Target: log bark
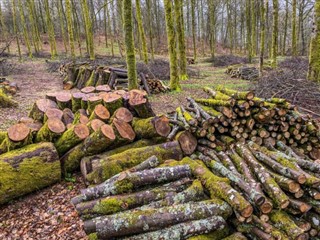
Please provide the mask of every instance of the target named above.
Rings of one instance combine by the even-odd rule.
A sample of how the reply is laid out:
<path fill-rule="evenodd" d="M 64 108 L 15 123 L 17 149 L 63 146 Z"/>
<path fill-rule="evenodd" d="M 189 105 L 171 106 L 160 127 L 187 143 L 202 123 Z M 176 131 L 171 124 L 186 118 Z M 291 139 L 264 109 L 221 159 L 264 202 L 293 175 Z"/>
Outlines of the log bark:
<path fill-rule="evenodd" d="M 63 111 L 62 121 L 68 129 L 72 124 L 73 122 L 75 117 L 71 109 L 67 108 L 66 107 Z"/>
<path fill-rule="evenodd" d="M 128 150 L 124 152 L 102 159 L 98 160 L 93 159 L 90 163 L 86 163 L 82 173 L 85 179 L 90 183 L 100 183 L 105 180 L 119 173 L 124 170 L 131 168 L 138 164 L 142 162 L 146 159 L 154 155 L 158 158 L 160 162 L 169 159 L 182 159 L 182 154 L 181 149 L 178 142 L 175 141 L 162 144 L 140 148 Z"/>
<path fill-rule="evenodd" d="M 2 171 L 0 178 L 0 204 L 5 203 L 15 198 L 51 185 L 52 184 L 60 181 L 61 173 L 59 158 L 54 146 L 52 143 L 40 143 L 29 145 L 20 149 L 14 150 L 4 154 L 0 155 L 0 167 Z"/>
<path fill-rule="evenodd" d="M 183 222 L 201 219 L 213 216 L 214 215 L 220 215 L 225 218 L 231 214 L 231 208 L 221 200 L 209 200 L 206 201 L 195 203 L 180 204 L 175 206 L 167 207 L 157 210 L 136 211 L 135 213 L 120 213 L 112 216 L 104 217 L 98 220 L 85 221 L 84 228 L 87 233 L 95 232 L 96 230 L 98 238 L 107 238 L 118 237 L 145 232 L 145 227 L 147 227 L 148 231 L 161 229 L 168 226 Z M 118 222 L 123 222 L 119 228 L 114 228 L 119 224 L 112 224 Z M 160 219 L 165 219 L 164 221 Z"/>
<path fill-rule="evenodd" d="M 171 130 L 168 118 L 164 116 L 155 116 L 157 117 L 153 117 L 145 119 L 138 118 L 134 118 L 132 124 L 133 129 L 139 139 L 148 139 L 156 137 L 167 137 L 169 134 Z"/>
<path fill-rule="evenodd" d="M 76 113 L 80 108 L 81 110 L 81 101 L 84 96 L 85 96 L 85 94 L 81 92 L 75 92 L 77 93 L 73 93 L 72 96 L 72 112 Z"/>
<path fill-rule="evenodd" d="M 48 120 L 39 131 L 37 134 L 35 141 L 38 142 L 53 142 L 66 130 L 65 126 L 62 121 L 57 118 L 51 118 L 53 119 L 48 119 Z"/>
<path fill-rule="evenodd" d="M 102 98 L 99 96 L 92 96 L 88 98 L 88 105 L 87 110 L 89 115 L 91 115 L 97 105 L 102 104 Z"/>

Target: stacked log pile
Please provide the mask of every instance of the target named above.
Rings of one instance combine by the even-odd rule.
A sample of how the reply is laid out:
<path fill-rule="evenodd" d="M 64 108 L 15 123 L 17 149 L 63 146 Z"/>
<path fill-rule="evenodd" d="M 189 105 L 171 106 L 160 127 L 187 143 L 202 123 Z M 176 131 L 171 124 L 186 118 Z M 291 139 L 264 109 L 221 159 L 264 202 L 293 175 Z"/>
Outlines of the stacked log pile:
<path fill-rule="evenodd" d="M 257 68 L 253 67 L 249 67 L 245 66 L 237 67 L 229 66 L 226 71 L 227 74 L 231 75 L 232 78 L 239 78 L 245 80 L 251 80 L 249 81 L 257 80 L 259 76 L 259 71 Z"/>
<path fill-rule="evenodd" d="M 15 107 L 19 104 L 17 102 L 12 99 L 12 96 L 16 94 L 19 89 L 17 83 L 13 82 L 11 82 L 5 78 L 0 78 L 0 107 L 2 108 Z"/>
<path fill-rule="evenodd" d="M 107 170 L 112 174 L 121 172 L 124 168 L 133 166 L 144 156 L 156 155 L 160 159 L 182 159 L 182 154 L 178 142 L 164 143 L 171 130 L 167 116 L 155 116 L 146 97 L 146 93 L 140 90 L 124 91 L 111 91 L 107 86 L 87 87 L 76 93 L 64 92 L 47 94 L 47 98 L 36 100 L 28 116 L 21 119 L 18 123 L 13 125 L 5 132 L 0 132 L 0 165 L 8 174 L 1 175 L 0 182 L 1 204 L 14 198 L 51 184 L 59 180 L 61 175 L 66 176 L 70 173 L 80 170 L 80 160 L 85 157 L 93 156 L 109 150 L 120 153 L 130 148 L 130 154 L 113 157 L 114 161 L 110 161 L 109 167 L 115 166 Z M 92 169 L 86 169 L 89 178 L 95 179 L 99 177 L 94 174 L 102 169 L 96 166 L 96 161 L 92 159 Z M 51 180 L 42 182 L 46 172 L 51 170 L 56 174 Z M 32 184 L 26 189 L 20 180 L 29 179 Z M 139 148 L 143 147 L 143 152 L 139 150 L 135 151 L 131 147 Z M 44 171 L 41 166 L 42 162 L 46 167 Z M 133 158 L 132 153 L 136 153 L 135 162 Z M 86 166 L 90 165 L 91 161 L 87 161 Z M 9 172 L 16 172 L 17 177 Z M 13 194 L 3 194 L 7 191 Z M 39 161 L 39 165 L 33 163 Z M 55 170 L 58 163 L 58 171 Z M 102 172 L 102 175 L 108 173 Z"/>
<path fill-rule="evenodd" d="M 60 66 L 59 70 L 60 74 L 64 77 L 63 83 L 65 91 L 75 87 L 79 89 L 91 86 L 96 87 L 102 85 L 108 85 L 111 89 L 120 90 L 128 90 L 128 79 L 127 70 L 125 69 L 111 67 L 99 66 L 97 67 L 89 65 L 89 63 L 81 63 L 79 64 L 69 63 Z M 143 73 L 139 73 L 139 81 L 138 81 L 141 90 L 145 90 L 148 94 L 155 93 L 165 92 L 170 89 L 161 81 L 156 79 L 150 79 L 145 75 Z"/>
<path fill-rule="evenodd" d="M 108 165 L 117 161 L 121 155 L 110 152 L 81 160 L 87 170 L 98 166 L 99 171 L 95 172 L 94 176 L 89 177 L 83 172 L 88 182 L 99 184 L 84 190 L 72 201 L 84 222 L 84 228 L 92 239 L 110 239 L 114 238 L 129 239 L 256 239 L 316 239 L 320 234 L 320 213 L 319 209 L 320 189 L 320 165 L 318 161 L 319 145 L 318 126 L 309 118 L 300 114 L 296 108 L 283 99 L 257 99 L 252 92 L 238 92 L 218 87 L 216 89 L 204 88 L 211 98 L 205 99 L 196 99 L 188 98 L 189 105 L 179 107 L 176 112 L 168 116 L 173 127 L 167 138 L 171 141 L 179 140 L 181 152 L 189 156 L 177 161 L 169 158 L 159 158 L 147 155 L 137 161 L 133 158 L 132 165 L 126 165 L 121 163 Z M 147 148 L 142 148 L 138 154 L 142 154 Z M 130 151 L 121 153 L 127 155 Z M 204 227 L 203 222 L 209 224 Z"/>

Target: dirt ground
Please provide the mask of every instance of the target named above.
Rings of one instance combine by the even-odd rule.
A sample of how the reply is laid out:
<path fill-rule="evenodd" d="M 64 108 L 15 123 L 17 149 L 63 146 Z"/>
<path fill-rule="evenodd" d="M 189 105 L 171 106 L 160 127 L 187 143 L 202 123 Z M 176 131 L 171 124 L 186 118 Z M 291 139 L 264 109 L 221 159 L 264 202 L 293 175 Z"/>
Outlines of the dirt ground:
<path fill-rule="evenodd" d="M 61 239 L 65 240 L 72 239 L 87 239 L 82 228 L 82 223 L 70 202 L 71 198 L 80 193 L 80 189 L 85 187 L 81 178 L 77 175 L 75 184 L 65 181 L 12 202 L 4 206 L 0 207 L 0 239 Z M 62 87 L 62 80 L 58 73 L 51 73 L 47 71 L 47 65 L 44 59 L 36 59 L 19 63 L 16 59 L 9 61 L 15 61 L 15 70 L 13 75 L 9 76 L 9 80 L 17 82 L 21 90 L 13 98 L 19 102 L 19 107 L 15 109 L 1 109 L 0 116 L 0 129 L 5 130 L 19 119 L 27 114 L 35 100 L 44 97 L 46 93 L 61 91 Z M 237 89 L 246 89 L 251 88 L 247 81 L 232 79 L 224 73 L 225 68 L 213 68 L 212 64 L 203 62 L 193 66 L 191 66 L 200 72 L 199 76 L 181 83 L 183 91 L 179 93 L 168 93 L 151 96 L 150 100 L 156 113 L 161 113 L 173 111 L 177 107 L 182 104 L 187 96 L 200 97 L 205 95 L 201 89 L 204 86 L 213 86 L 220 84 Z"/>

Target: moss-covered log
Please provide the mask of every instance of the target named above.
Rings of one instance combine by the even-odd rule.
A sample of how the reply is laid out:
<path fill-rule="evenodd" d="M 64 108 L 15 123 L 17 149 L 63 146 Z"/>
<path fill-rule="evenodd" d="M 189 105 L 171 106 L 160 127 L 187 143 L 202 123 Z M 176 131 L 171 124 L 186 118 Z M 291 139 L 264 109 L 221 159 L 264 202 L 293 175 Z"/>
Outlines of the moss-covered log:
<path fill-rule="evenodd" d="M 99 96 L 90 96 L 88 99 L 88 106 L 87 110 L 89 114 L 90 115 L 91 115 L 97 105 L 102 104 L 102 98 Z"/>
<path fill-rule="evenodd" d="M 3 89 L 0 89 L 0 107 L 3 108 L 17 107 L 18 105 L 19 104 L 15 101 L 5 93 Z"/>
<path fill-rule="evenodd" d="M 99 198 L 131 192 L 133 190 L 143 186 L 169 182 L 181 179 L 187 177 L 191 177 L 190 168 L 186 165 L 180 165 L 182 166 L 168 167 L 164 167 L 152 169 L 136 172 L 125 171 L 118 174 L 98 185 L 82 190 L 80 195 L 72 199 L 72 203 L 75 204 L 82 202 Z"/>
<path fill-rule="evenodd" d="M 30 112 L 29 113 L 29 117 L 30 117 L 37 121 L 43 122 L 45 112 L 50 108 L 57 108 L 57 104 L 54 102 L 48 99 L 38 99 L 34 104 Z"/>
<path fill-rule="evenodd" d="M 18 124 L 13 125 L 8 129 L 7 133 L 1 135 L 4 135 L 4 139 L 1 141 L 0 146 L 0 154 L 5 153 L 32 143 L 32 140 L 33 136 L 30 129 L 26 124 L 22 123 L 18 123 Z"/>
<path fill-rule="evenodd" d="M 53 118 L 57 118 L 61 120 L 62 120 L 63 112 L 62 110 L 55 108 L 51 108 L 47 109 L 47 110 L 44 115 L 44 121 L 45 123 L 48 119 Z"/>
<path fill-rule="evenodd" d="M 66 129 L 64 123 L 60 120 L 57 118 L 51 118 L 44 124 L 37 134 L 35 141 L 38 142 L 54 142 L 65 130 Z"/>
<path fill-rule="evenodd" d="M 59 108 L 60 109 L 62 110 L 66 108 L 72 108 L 72 103 L 71 101 L 72 97 L 71 93 L 67 92 L 64 92 L 57 94 L 56 97 L 57 104 Z"/>
<path fill-rule="evenodd" d="M 233 90 L 225 88 L 221 85 L 220 85 L 215 88 L 217 91 L 221 91 L 223 93 L 232 97 L 237 100 L 252 100 L 255 96 L 255 95 L 252 91 L 244 92 Z"/>
<path fill-rule="evenodd" d="M 67 108 L 66 107 L 63 111 L 62 121 L 68 129 L 69 128 L 71 127 L 75 117 L 71 109 Z"/>
<path fill-rule="evenodd" d="M 102 105 L 103 104 L 97 104 L 99 105 L 95 106 L 94 110 L 91 114 L 89 120 L 97 119 L 101 120 L 105 122 L 110 118 L 110 114 L 107 108 Z"/>
<path fill-rule="evenodd" d="M 152 117 L 145 119 L 138 118 L 134 118 L 132 124 L 133 129 L 139 139 L 147 139 L 157 137 L 167 137 L 171 130 L 168 118 L 164 116 L 155 116 L 157 117 Z"/>
<path fill-rule="evenodd" d="M 41 143 L 37 144 L 34 144 L 0 155 L 0 167 L 1 171 L 0 180 L 0 204 L 5 203 L 15 198 L 40 189 L 59 181 L 61 176 L 61 172 L 59 158 L 54 146 L 52 143 Z"/>
<path fill-rule="evenodd" d="M 197 146 L 197 139 L 188 131 L 181 131 L 183 132 L 179 132 L 175 137 L 175 138 L 179 143 L 182 150 L 184 154 L 189 155 L 191 155 L 196 150 Z"/>
<path fill-rule="evenodd" d="M 120 95 L 113 93 L 108 93 L 103 96 L 103 104 L 108 110 L 111 116 L 118 108 L 119 108 L 123 106 L 123 99 Z"/>
<path fill-rule="evenodd" d="M 94 119 L 92 120 L 91 121 L 87 123 L 88 129 L 89 127 L 90 133 L 92 133 L 98 131 L 102 125 L 103 126 L 106 123 L 99 119 Z"/>
<path fill-rule="evenodd" d="M 145 232 L 147 230 L 149 231 L 161 229 L 178 223 L 206 218 L 216 215 L 220 215 L 225 218 L 231 215 L 232 210 L 229 205 L 222 201 L 217 199 L 218 200 L 211 200 L 194 203 L 189 203 L 172 206 L 159 209 L 153 209 L 142 211 L 126 212 L 91 220 L 85 222 L 84 228 L 87 233 L 97 232 L 98 238 L 109 238 L 123 236 Z"/>
<path fill-rule="evenodd" d="M 243 233 L 237 232 L 229 236 L 222 239 L 223 240 L 245 240 L 249 239 L 242 234 Z"/>
<path fill-rule="evenodd" d="M 121 107 L 117 109 L 112 116 L 110 120 L 111 123 L 115 118 L 117 119 L 125 122 L 128 123 L 132 122 L 133 118 L 133 116 L 131 112 L 126 108 L 122 107 Z"/>
<path fill-rule="evenodd" d="M 191 221 L 174 225 L 160 230 L 127 237 L 124 239 L 131 240 L 138 240 L 159 239 L 165 240 L 180 239 L 185 239 L 189 237 L 202 234 L 218 229 L 225 228 L 226 224 L 225 220 L 219 216 L 211 217 L 199 220 Z"/>
<path fill-rule="evenodd" d="M 79 123 L 86 124 L 89 122 L 89 119 L 85 109 L 80 109 L 74 114 L 74 118 L 73 123 L 74 125 Z"/>
<path fill-rule="evenodd" d="M 116 135 L 115 147 L 116 146 L 120 146 L 131 142 L 135 140 L 136 135 L 130 124 L 116 118 L 114 120 L 113 118 L 112 126 Z"/>
<path fill-rule="evenodd" d="M 58 153 L 60 157 L 61 156 L 88 137 L 90 132 L 89 131 L 88 127 L 84 124 L 79 124 L 75 125 L 66 131 L 59 137 L 55 143 L 54 143 Z"/>
<path fill-rule="evenodd" d="M 73 93 L 72 96 L 71 103 L 72 101 L 72 110 L 75 114 L 80 108 L 81 110 L 81 102 L 82 98 L 86 95 L 84 93 L 80 92 L 75 92 L 77 93 Z"/>
<path fill-rule="evenodd" d="M 138 164 L 142 162 L 146 159 L 154 155 L 158 158 L 160 162 L 169 159 L 176 159 L 178 160 L 182 158 L 182 154 L 181 149 L 178 142 L 175 141 L 162 144 L 140 148 L 132 149 L 127 150 L 127 151 L 98 160 L 95 161 L 94 159 L 90 162 L 85 163 L 85 167 L 81 169 L 84 170 L 82 173 L 86 180 L 91 183 L 100 183 L 105 180 L 119 173 L 124 170 L 131 168 Z"/>

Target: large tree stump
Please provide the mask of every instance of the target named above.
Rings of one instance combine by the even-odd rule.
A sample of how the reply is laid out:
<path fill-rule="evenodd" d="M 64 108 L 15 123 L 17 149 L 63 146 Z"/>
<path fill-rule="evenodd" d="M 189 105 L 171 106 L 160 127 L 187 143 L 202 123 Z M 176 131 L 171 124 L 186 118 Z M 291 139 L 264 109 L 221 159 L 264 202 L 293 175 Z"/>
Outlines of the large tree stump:
<path fill-rule="evenodd" d="M 37 121 L 43 122 L 45 112 L 50 108 L 57 108 L 57 104 L 54 102 L 48 99 L 38 99 L 34 104 L 30 112 L 29 113 L 29 117 L 30 117 Z"/>
<path fill-rule="evenodd" d="M 38 144 L 34 144 L 0 155 L 0 167 L 1 171 L 0 178 L 0 205 L 13 199 L 35 191 L 59 181 L 61 176 L 60 164 L 58 155 L 52 143 L 40 143 Z"/>
<path fill-rule="evenodd" d="M 169 134 L 171 130 L 170 124 L 169 123 L 169 119 L 165 116 L 158 116 L 154 117 L 151 117 L 146 119 L 134 118 L 134 119 L 132 123 L 133 128 L 138 138 L 145 138 L 145 139 L 157 137 L 167 137 Z"/>
<path fill-rule="evenodd" d="M 32 135 L 29 127 L 22 123 L 18 123 L 18 124 L 13 125 L 9 128 L 5 137 L 1 143 L 0 148 L 0 154 L 11 151 L 15 149 L 20 148 L 24 146 L 32 143 Z"/>
<path fill-rule="evenodd" d="M 84 166 L 81 167 L 82 173 L 86 180 L 90 183 L 100 183 L 105 180 L 119 173 L 124 170 L 131 168 L 138 164 L 142 162 L 146 159 L 154 155 L 158 158 L 158 159 L 161 164 L 164 160 L 171 159 L 176 159 L 178 160 L 182 158 L 182 152 L 180 146 L 178 142 L 174 141 L 156 145 L 133 149 L 128 149 L 127 151 L 98 160 L 92 159 L 92 161 L 88 163 L 83 161 Z"/>
<path fill-rule="evenodd" d="M 88 137 L 90 133 L 88 127 L 84 124 L 78 124 L 73 126 L 62 134 L 61 137 L 59 137 L 55 143 L 54 143 L 58 153 L 60 157 L 61 156 Z"/>
<path fill-rule="evenodd" d="M 103 105 L 107 108 L 110 113 L 110 115 L 114 115 L 112 114 L 119 108 L 123 106 L 123 99 L 120 95 L 113 93 L 109 93 L 105 95 L 104 94 L 103 101 Z"/>
<path fill-rule="evenodd" d="M 52 119 L 48 119 L 48 120 L 39 131 L 37 134 L 35 141 L 38 142 L 54 142 L 65 130 L 66 129 L 65 126 L 62 121 L 57 118 L 50 118 Z"/>

